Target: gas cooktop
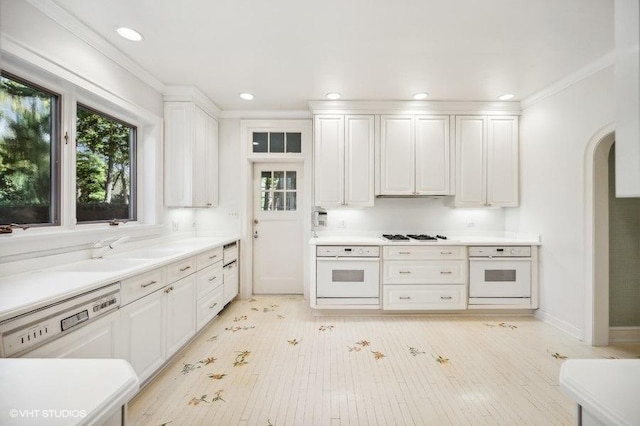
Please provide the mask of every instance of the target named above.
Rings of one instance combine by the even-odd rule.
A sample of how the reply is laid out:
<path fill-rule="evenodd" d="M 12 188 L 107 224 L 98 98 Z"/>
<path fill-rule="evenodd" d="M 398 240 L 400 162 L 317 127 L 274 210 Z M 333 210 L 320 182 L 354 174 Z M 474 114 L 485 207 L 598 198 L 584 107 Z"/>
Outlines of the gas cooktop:
<path fill-rule="evenodd" d="M 447 236 L 439 235 L 433 236 L 425 234 L 406 234 L 408 235 L 400 234 L 383 234 L 382 238 L 388 241 L 409 241 L 413 240 L 423 242 L 436 242 L 440 240 L 447 240 Z"/>

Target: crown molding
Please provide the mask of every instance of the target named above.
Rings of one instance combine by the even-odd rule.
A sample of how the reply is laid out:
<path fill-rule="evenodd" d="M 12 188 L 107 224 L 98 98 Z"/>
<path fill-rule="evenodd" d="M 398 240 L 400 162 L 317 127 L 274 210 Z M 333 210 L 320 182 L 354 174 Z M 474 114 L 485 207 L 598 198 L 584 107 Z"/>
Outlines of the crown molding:
<path fill-rule="evenodd" d="M 248 119 L 312 119 L 312 112 L 308 110 L 230 110 L 228 111 L 222 111 L 221 118 Z"/>
<path fill-rule="evenodd" d="M 128 71 L 135 76 L 141 81 L 161 93 L 164 92 L 165 85 L 149 72 L 138 64 L 108 41 L 57 4 L 51 0 L 26 0 L 32 5 L 48 17 L 69 31 L 74 35 Z"/>
<path fill-rule="evenodd" d="M 603 56 L 602 56 L 591 63 L 585 66 L 537 92 L 527 97 L 521 101 L 522 111 L 540 102 L 552 97 L 596 73 L 614 65 L 615 59 L 615 54 L 613 51 Z"/>
<path fill-rule="evenodd" d="M 193 102 L 208 113 L 217 118 L 222 115 L 222 110 L 198 88 L 194 86 L 176 85 L 172 86 L 165 86 L 163 93 L 165 102 Z"/>
<path fill-rule="evenodd" d="M 333 101 L 313 100 L 308 102 L 309 108 L 313 114 L 409 114 L 423 113 L 428 114 L 449 114 L 453 115 L 472 114 L 499 115 L 519 115 L 521 111 L 520 103 L 516 101 L 502 102 L 458 101 Z"/>

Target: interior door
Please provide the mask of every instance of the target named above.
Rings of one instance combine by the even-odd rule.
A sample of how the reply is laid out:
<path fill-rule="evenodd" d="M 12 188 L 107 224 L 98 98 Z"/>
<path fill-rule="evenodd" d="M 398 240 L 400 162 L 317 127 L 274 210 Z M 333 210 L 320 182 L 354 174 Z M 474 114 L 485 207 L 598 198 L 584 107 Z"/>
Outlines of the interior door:
<path fill-rule="evenodd" d="M 254 235 L 253 248 L 253 294 L 303 294 L 303 233 L 301 211 L 302 213 L 302 166 L 297 163 L 254 163 L 254 181 L 253 200 L 254 210 L 253 231 Z"/>

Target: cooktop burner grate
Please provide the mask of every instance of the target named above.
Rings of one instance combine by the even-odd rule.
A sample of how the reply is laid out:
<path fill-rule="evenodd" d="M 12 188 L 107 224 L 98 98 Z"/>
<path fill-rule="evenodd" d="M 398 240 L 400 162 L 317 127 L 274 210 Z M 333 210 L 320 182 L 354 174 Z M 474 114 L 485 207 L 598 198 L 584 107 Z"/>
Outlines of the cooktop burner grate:
<path fill-rule="evenodd" d="M 404 235 L 400 234 L 382 234 L 383 238 L 393 241 L 400 241 L 409 240 L 410 238 Z"/>

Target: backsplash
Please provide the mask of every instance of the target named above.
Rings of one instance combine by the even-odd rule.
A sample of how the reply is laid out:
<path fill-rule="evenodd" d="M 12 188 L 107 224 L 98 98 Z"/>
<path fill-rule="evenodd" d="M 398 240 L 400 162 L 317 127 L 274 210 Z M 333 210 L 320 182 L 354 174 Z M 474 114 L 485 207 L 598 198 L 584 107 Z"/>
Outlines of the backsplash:
<path fill-rule="evenodd" d="M 369 208 L 347 209 L 349 208 L 327 209 L 327 226 L 321 230 L 338 232 L 345 231 L 382 231 L 395 233 L 418 232 L 446 233 L 451 232 L 472 234 L 476 232 L 504 232 L 504 209 L 498 208 L 470 209 L 449 207 L 449 203 L 453 201 L 447 197 L 437 198 L 379 198 L 375 200 L 375 207 Z"/>

